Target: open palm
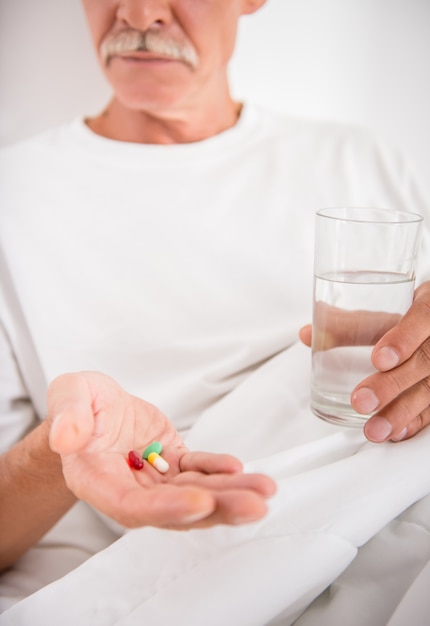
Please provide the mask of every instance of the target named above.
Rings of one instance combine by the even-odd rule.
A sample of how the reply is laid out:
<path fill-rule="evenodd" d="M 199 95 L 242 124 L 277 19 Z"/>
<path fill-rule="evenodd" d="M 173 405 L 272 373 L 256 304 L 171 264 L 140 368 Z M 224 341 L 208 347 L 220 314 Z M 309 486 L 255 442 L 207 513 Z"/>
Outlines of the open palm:
<path fill-rule="evenodd" d="M 68 487 L 78 497 L 126 527 L 135 527 L 146 525 L 174 528 L 206 527 L 218 523 L 238 524 L 253 521 L 263 516 L 267 509 L 265 500 L 275 492 L 275 485 L 269 477 L 255 474 L 244 474 L 239 460 L 229 455 L 200 452 L 189 452 L 178 433 L 164 415 L 154 406 L 128 393 L 110 377 L 96 372 L 82 372 L 58 376 L 48 388 L 48 420 L 52 421 L 50 436 L 50 447 L 61 456 L 64 476 Z M 162 456 L 169 464 L 169 471 L 163 475 L 145 461 L 143 470 L 131 469 L 127 461 L 128 452 L 135 449 L 140 455 L 146 446 L 155 441 L 160 441 L 163 446 Z"/>

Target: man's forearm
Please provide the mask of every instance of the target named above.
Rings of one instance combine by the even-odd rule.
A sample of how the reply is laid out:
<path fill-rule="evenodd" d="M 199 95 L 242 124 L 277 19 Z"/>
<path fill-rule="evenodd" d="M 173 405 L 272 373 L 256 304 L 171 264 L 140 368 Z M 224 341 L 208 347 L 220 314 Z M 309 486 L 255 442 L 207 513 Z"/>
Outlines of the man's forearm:
<path fill-rule="evenodd" d="M 68 490 L 63 477 L 60 457 L 50 449 L 48 439 L 50 425 L 44 422 L 0 458 L 0 492 L 1 496 L 0 517 L 0 570 L 4 570 L 36 542 L 63 516 L 76 500 L 75 496 Z"/>

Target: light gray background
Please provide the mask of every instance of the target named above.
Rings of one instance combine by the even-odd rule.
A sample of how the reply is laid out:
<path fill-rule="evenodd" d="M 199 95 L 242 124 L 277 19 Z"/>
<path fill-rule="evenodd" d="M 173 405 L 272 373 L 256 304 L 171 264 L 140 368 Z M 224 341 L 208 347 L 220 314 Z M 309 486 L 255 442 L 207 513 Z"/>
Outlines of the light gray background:
<path fill-rule="evenodd" d="M 231 79 L 235 96 L 249 98 L 291 114 L 352 122 L 367 126 L 402 149 L 411 159 L 430 197 L 430 0 L 270 0 L 256 15 L 242 17 L 237 48 L 231 67 Z M 0 0 L 0 144 L 5 144 L 81 114 L 91 114 L 100 111 L 109 96 L 109 89 L 98 69 L 79 0 Z"/>

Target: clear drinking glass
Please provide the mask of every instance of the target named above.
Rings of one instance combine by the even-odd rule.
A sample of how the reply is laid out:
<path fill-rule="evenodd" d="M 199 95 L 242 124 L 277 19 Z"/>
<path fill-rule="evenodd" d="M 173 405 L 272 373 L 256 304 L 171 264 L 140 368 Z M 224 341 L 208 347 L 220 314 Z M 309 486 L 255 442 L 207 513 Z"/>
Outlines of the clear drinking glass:
<path fill-rule="evenodd" d="M 355 413 L 350 404 L 350 393 L 360 381 L 375 371 L 371 363 L 372 347 L 384 333 L 397 323 L 411 305 L 414 291 L 416 265 L 419 248 L 422 216 L 399 210 L 353 207 L 333 207 L 316 212 L 312 349 L 312 376 L 311 409 L 320 418 L 340 425 L 361 426 L 371 416 Z"/>

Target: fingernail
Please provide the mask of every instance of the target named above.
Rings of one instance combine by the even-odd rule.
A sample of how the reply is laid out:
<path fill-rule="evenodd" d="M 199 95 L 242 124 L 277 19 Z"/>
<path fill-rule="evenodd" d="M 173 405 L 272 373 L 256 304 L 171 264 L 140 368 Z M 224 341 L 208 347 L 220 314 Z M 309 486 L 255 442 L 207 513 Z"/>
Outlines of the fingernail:
<path fill-rule="evenodd" d="M 351 401 L 355 410 L 363 414 L 368 414 L 376 410 L 379 404 L 379 400 L 375 393 L 370 388 L 362 387 L 352 394 Z"/>
<path fill-rule="evenodd" d="M 377 368 L 383 371 L 389 370 L 397 366 L 399 362 L 399 356 L 397 352 L 393 349 L 389 347 L 382 347 L 378 350 L 377 350 L 374 356 L 374 362 Z"/>
<path fill-rule="evenodd" d="M 401 441 L 406 437 L 407 433 L 407 428 L 405 427 L 398 435 L 391 437 L 391 440 L 395 442 L 397 442 Z"/>
<path fill-rule="evenodd" d="M 184 524 L 192 524 L 197 522 L 203 520 L 210 515 L 212 511 L 198 511 L 200 512 L 195 512 L 187 514 L 182 517 L 181 522 Z"/>
<path fill-rule="evenodd" d="M 392 427 L 389 421 L 385 418 L 381 416 L 377 416 L 368 421 L 365 426 L 365 434 L 367 438 L 371 441 L 379 443 L 384 441 L 388 439 L 392 431 Z"/>

